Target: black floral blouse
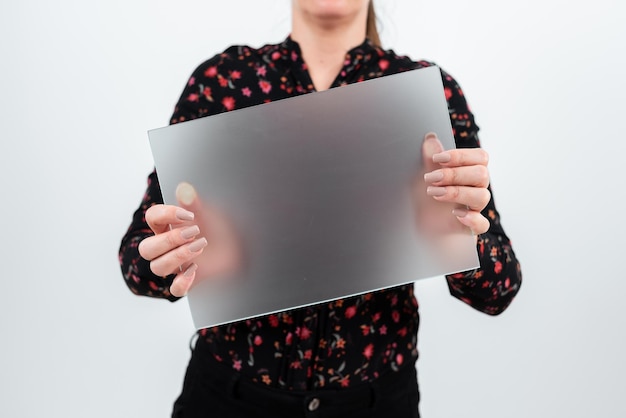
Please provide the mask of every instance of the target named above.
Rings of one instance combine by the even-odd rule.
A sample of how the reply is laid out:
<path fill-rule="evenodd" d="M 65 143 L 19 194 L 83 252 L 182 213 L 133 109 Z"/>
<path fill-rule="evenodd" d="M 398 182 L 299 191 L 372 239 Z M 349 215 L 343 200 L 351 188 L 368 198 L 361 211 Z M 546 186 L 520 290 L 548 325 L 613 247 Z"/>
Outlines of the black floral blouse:
<path fill-rule="evenodd" d="M 200 341 L 217 360 L 259 383 L 292 390 L 339 388 L 374 379 L 383 373 L 413 366 L 417 356 L 418 304 L 413 292 L 413 284 L 313 306 L 199 331 Z M 201 64 L 190 77 L 171 118 L 171 124 L 316 91 L 297 43 L 288 37 L 284 42 L 256 49 L 245 46 L 235 46 Z M 508 238 L 501 227 L 499 215 L 492 199 L 482 213 L 492 221 L 489 231 L 479 236 L 477 244 L 481 269 L 448 276 L 447 280 L 451 294 L 474 308 L 491 315 L 500 314 L 510 303 L 521 285 L 521 270 Z M 173 276 L 164 279 L 151 273 L 148 262 L 139 257 L 138 243 L 152 234 L 143 217 L 148 207 L 163 202 L 155 172 L 149 175 L 147 191 L 120 246 L 119 257 L 124 279 L 134 294 L 177 300 L 168 291 Z M 366 41 L 346 54 L 344 65 L 331 86 L 337 87 L 404 71 L 434 65 L 430 62 L 413 60 L 381 49 Z M 441 71 L 457 147 L 478 147 L 477 127 L 459 85 L 451 76 Z"/>

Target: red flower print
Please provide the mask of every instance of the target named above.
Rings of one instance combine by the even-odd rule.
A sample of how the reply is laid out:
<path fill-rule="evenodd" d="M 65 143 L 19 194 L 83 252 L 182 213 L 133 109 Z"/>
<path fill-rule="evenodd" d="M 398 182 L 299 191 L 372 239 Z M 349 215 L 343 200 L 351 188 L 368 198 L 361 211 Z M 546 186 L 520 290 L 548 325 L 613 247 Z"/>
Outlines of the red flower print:
<path fill-rule="evenodd" d="M 233 360 L 233 368 L 238 371 L 240 371 L 242 367 L 242 361 L 240 360 Z"/>
<path fill-rule="evenodd" d="M 306 327 L 299 328 L 299 326 L 296 330 L 296 334 L 300 339 L 305 340 L 309 339 L 311 335 L 311 330 Z"/>
<path fill-rule="evenodd" d="M 507 277 L 505 280 L 504 286 L 506 287 L 504 288 L 509 288 L 510 286 L 510 278 Z"/>
<path fill-rule="evenodd" d="M 285 341 L 286 345 L 291 345 L 293 340 L 293 334 L 290 332 L 289 332 L 286 337 Z"/>
<path fill-rule="evenodd" d="M 224 88 L 228 86 L 228 80 L 225 78 L 221 76 L 219 76 L 218 79 L 219 85 Z"/>
<path fill-rule="evenodd" d="M 268 95 L 272 88 L 272 85 L 268 82 L 266 80 L 262 80 L 260 81 L 259 82 L 259 86 L 263 92 L 264 93 Z"/>
<path fill-rule="evenodd" d="M 396 355 L 396 362 L 398 365 L 402 365 L 403 363 L 403 355 L 400 353 Z"/>
<path fill-rule="evenodd" d="M 342 338 L 340 338 L 337 342 L 336 346 L 338 347 L 336 348 L 341 348 L 341 349 L 345 348 L 345 345 L 346 341 Z"/>
<path fill-rule="evenodd" d="M 187 98 L 188 101 L 193 102 L 197 102 L 199 99 L 199 95 L 195 93 L 191 93 Z"/>
<path fill-rule="evenodd" d="M 269 375 L 265 374 L 262 376 L 262 380 L 266 385 L 270 385 L 272 381 Z"/>
<path fill-rule="evenodd" d="M 271 327 L 278 327 L 279 323 L 279 320 L 277 316 L 273 314 L 268 317 L 268 321 Z"/>
<path fill-rule="evenodd" d="M 230 72 L 230 78 L 233 80 L 237 80 L 241 78 L 241 72 L 237 70 Z"/>
<path fill-rule="evenodd" d="M 494 272 L 497 274 L 499 274 L 502 270 L 503 267 L 501 262 L 500 261 L 496 261 L 494 268 Z"/>
<path fill-rule="evenodd" d="M 389 65 L 389 61 L 385 59 L 381 59 L 379 62 L 379 66 L 382 71 L 384 71 L 388 69 Z"/>
<path fill-rule="evenodd" d="M 192 78 L 191 76 L 188 82 L 188 86 L 191 86 L 195 84 L 195 77 L 192 76 Z"/>
<path fill-rule="evenodd" d="M 342 388 L 343 387 L 349 387 L 350 383 L 349 378 L 348 376 L 341 378 L 340 383 Z"/>
<path fill-rule="evenodd" d="M 274 52 L 273 52 L 271 57 L 273 61 L 274 60 L 278 60 L 281 56 L 280 52 L 276 51 Z"/>
<path fill-rule="evenodd" d="M 266 67 L 265 65 L 262 66 L 257 68 L 256 74 L 261 77 L 265 77 L 267 72 Z"/>
<path fill-rule="evenodd" d="M 408 331 L 407 332 L 407 327 L 403 327 L 399 330 L 398 330 L 397 334 L 401 336 L 401 337 L 405 337 Z"/>
<path fill-rule="evenodd" d="M 247 87 L 245 87 L 241 89 L 242 95 L 243 95 L 247 97 L 251 97 L 252 93 L 252 91 Z"/>
<path fill-rule="evenodd" d="M 379 329 L 379 334 L 382 335 L 386 335 L 387 333 L 387 329 L 386 325 L 382 325 Z"/>
<path fill-rule="evenodd" d="M 230 111 L 234 109 L 235 107 L 235 100 L 233 97 L 227 96 L 222 99 L 222 105 L 227 109 L 225 110 Z"/>
<path fill-rule="evenodd" d="M 309 349 L 304 352 L 303 358 L 309 360 L 312 358 L 312 351 L 313 350 Z"/>
<path fill-rule="evenodd" d="M 368 360 L 372 357 L 374 349 L 374 345 L 371 343 L 364 348 L 362 355 Z"/>
<path fill-rule="evenodd" d="M 370 331 L 370 326 L 368 325 L 361 325 L 361 329 L 363 336 L 365 336 L 369 335 Z"/>
<path fill-rule="evenodd" d="M 397 310 L 393 310 L 395 311 L 392 311 L 392 320 L 396 323 L 398 323 L 400 319 L 400 315 L 398 311 Z"/>
<path fill-rule="evenodd" d="M 215 77 L 218 73 L 217 68 L 217 66 L 211 66 L 206 69 L 204 73 L 205 76 L 211 78 Z"/>
<path fill-rule="evenodd" d="M 444 90 L 446 100 L 449 100 L 452 96 L 452 92 L 450 88 L 446 87 Z"/>
<path fill-rule="evenodd" d="M 257 335 L 254 339 L 254 345 L 259 346 L 263 343 L 262 337 L 259 335 Z"/>
<path fill-rule="evenodd" d="M 203 94 L 208 101 L 213 102 L 212 93 L 211 88 L 209 87 L 205 87 L 203 90 Z"/>
<path fill-rule="evenodd" d="M 302 365 L 300 361 L 301 360 L 295 360 L 290 364 L 290 368 L 295 369 L 302 369 Z"/>
<path fill-rule="evenodd" d="M 356 306 L 349 306 L 345 311 L 345 317 L 348 319 L 350 319 L 356 315 L 356 310 L 357 312 Z"/>

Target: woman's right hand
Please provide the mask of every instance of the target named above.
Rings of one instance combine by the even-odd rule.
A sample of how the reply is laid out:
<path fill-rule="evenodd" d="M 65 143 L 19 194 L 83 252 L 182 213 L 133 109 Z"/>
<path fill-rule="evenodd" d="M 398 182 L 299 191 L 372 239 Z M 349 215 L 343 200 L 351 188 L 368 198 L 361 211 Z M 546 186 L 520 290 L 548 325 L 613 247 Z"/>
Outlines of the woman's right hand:
<path fill-rule="evenodd" d="M 232 273 L 242 268 L 242 249 L 237 235 L 233 226 L 227 217 L 214 208 L 202 202 L 193 186 L 188 183 L 180 183 L 176 190 L 176 196 L 179 206 L 167 205 L 155 205 L 146 210 L 146 221 L 155 235 L 144 239 L 139 245 L 139 252 L 142 257 L 150 262 L 150 267 L 153 273 L 160 276 L 177 274 L 170 287 L 170 293 L 177 297 L 185 296 L 191 287 L 196 277 L 204 278 L 217 277 Z"/>
<path fill-rule="evenodd" d="M 170 288 L 170 292 L 173 296 L 180 297 L 186 295 L 194 280 L 198 266 L 192 261 L 201 254 L 208 243 L 207 239 L 201 235 L 195 213 L 200 214 L 200 206 L 195 191 L 191 185 L 183 183 L 177 188 L 176 195 L 181 206 L 166 205 L 162 204 L 151 206 L 146 212 L 145 216 L 146 222 L 155 235 L 144 239 L 140 243 L 138 249 L 141 256 L 150 262 L 150 267 L 153 273 L 160 276 L 165 276 L 176 273 L 175 277 Z"/>

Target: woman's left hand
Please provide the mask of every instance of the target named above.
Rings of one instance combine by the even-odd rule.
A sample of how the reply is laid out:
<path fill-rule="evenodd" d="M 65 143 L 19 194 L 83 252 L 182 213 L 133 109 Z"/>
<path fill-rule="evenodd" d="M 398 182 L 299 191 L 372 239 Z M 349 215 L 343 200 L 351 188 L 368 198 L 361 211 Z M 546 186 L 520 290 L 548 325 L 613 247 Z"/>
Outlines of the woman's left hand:
<path fill-rule="evenodd" d="M 425 136 L 423 145 L 424 179 L 427 187 L 426 194 L 437 201 L 455 204 L 454 214 L 460 223 L 470 228 L 475 235 L 481 234 L 489 230 L 490 222 L 480 213 L 490 201 L 491 195 L 488 189 L 489 181 L 489 172 L 487 167 L 489 159 L 488 155 L 482 148 L 466 148 L 445 150 L 435 133 L 430 133 Z"/>

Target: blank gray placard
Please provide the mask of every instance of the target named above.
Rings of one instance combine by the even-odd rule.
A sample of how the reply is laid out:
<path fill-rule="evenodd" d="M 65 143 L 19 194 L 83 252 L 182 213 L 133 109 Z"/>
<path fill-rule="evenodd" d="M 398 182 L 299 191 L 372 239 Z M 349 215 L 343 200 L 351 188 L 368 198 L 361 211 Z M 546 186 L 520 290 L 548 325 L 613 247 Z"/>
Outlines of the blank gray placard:
<path fill-rule="evenodd" d="M 421 148 L 425 133 L 435 132 L 447 150 L 455 146 L 439 68 L 428 67 L 346 86 L 207 117 L 149 131 L 149 137 L 164 202 L 176 205 L 175 189 L 180 182 L 188 182 L 194 185 L 203 202 L 226 218 L 236 237 L 241 258 L 240 267 L 235 273 L 198 277 L 188 296 L 194 324 L 198 329 L 412 282 L 419 279 L 478 268 L 475 242 L 469 231 L 455 229 L 426 238 L 416 221 L 415 181 L 422 175 Z M 455 222 L 449 206 L 441 205 L 442 216 Z M 200 224 L 202 234 L 208 235 L 213 225 Z M 199 258 L 200 272 L 206 260 Z M 208 247 L 202 257 L 211 255 Z"/>

